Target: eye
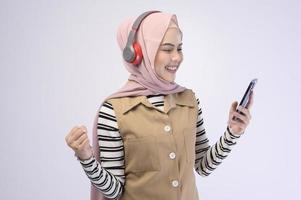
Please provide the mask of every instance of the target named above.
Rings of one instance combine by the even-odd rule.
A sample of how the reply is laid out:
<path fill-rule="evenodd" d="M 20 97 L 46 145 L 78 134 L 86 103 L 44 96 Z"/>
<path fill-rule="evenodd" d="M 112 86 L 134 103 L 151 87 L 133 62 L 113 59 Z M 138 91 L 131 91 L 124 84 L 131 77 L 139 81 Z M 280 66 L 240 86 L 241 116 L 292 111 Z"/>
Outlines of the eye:
<path fill-rule="evenodd" d="M 173 51 L 171 50 L 173 49 L 162 49 L 162 51 L 169 52 Z"/>
<path fill-rule="evenodd" d="M 177 47 L 178 49 L 178 51 L 182 51 L 182 44 Z"/>

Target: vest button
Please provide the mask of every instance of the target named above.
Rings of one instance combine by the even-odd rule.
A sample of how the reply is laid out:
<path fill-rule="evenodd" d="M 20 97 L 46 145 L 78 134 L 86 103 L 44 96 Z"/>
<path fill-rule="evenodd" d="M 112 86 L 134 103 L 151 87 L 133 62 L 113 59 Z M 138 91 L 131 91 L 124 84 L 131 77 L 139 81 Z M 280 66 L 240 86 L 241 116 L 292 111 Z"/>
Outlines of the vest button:
<path fill-rule="evenodd" d="M 173 180 L 172 183 L 173 188 L 174 187 L 178 187 L 179 186 L 179 182 L 177 180 Z"/>
<path fill-rule="evenodd" d="M 164 128 L 165 132 L 169 132 L 171 129 L 172 128 L 168 125 L 167 124 Z"/>
<path fill-rule="evenodd" d="M 170 159 L 175 159 L 176 155 L 174 152 L 171 152 L 169 155 Z"/>

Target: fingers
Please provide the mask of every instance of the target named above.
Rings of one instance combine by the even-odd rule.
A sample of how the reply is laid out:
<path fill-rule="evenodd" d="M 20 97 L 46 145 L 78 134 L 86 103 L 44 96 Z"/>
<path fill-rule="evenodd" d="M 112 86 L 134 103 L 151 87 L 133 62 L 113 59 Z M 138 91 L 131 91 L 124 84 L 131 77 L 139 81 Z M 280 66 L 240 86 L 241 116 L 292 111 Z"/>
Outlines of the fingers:
<path fill-rule="evenodd" d="M 76 140 L 74 141 L 78 144 L 76 145 L 79 146 L 89 137 L 86 136 L 88 135 L 84 133 Z"/>
<path fill-rule="evenodd" d="M 69 133 L 65 138 L 66 141 L 69 147 L 70 146 L 72 148 L 77 148 L 87 137 L 87 132 L 86 127 L 82 126 L 77 126 L 73 128 L 72 129 Z"/>
<path fill-rule="evenodd" d="M 231 131 L 231 133 L 238 134 L 239 134 L 243 133 L 246 127 L 246 125 L 245 124 L 232 119 L 228 122 L 228 125 Z"/>
<path fill-rule="evenodd" d="M 238 104 L 238 102 L 236 101 L 232 103 L 230 110 L 230 112 L 233 111 L 231 112 L 235 112 Z"/>
<path fill-rule="evenodd" d="M 247 108 L 245 108 L 241 106 L 239 106 L 237 110 L 237 113 L 241 114 L 249 118 L 250 119 L 251 119 L 251 115 L 249 109 Z"/>
<path fill-rule="evenodd" d="M 246 108 L 250 110 L 253 104 L 254 98 L 254 93 L 252 90 L 251 92 L 248 104 L 247 103 Z"/>
<path fill-rule="evenodd" d="M 233 119 L 231 119 L 229 123 L 228 122 L 229 127 L 235 126 L 241 128 L 239 129 L 243 129 L 245 125 L 244 124 Z"/>
<path fill-rule="evenodd" d="M 251 118 L 250 110 L 249 110 L 252 105 L 253 101 L 253 93 L 251 93 L 250 100 L 248 104 L 248 107 L 244 108 L 245 107 L 239 106 L 237 108 L 237 102 L 233 102 L 230 109 L 229 116 L 228 126 L 229 126 L 233 133 L 237 134 L 241 134 L 243 133 L 250 122 Z"/>
<path fill-rule="evenodd" d="M 85 126 L 77 126 L 73 128 L 68 135 L 70 139 L 78 139 L 85 131 L 86 133 L 86 128 L 83 127 Z"/>
<path fill-rule="evenodd" d="M 87 134 L 83 134 L 79 140 L 74 141 L 71 145 L 73 149 L 78 151 L 79 150 L 83 150 L 86 144 L 89 143 L 89 138 L 88 140 Z"/>
<path fill-rule="evenodd" d="M 240 121 L 246 124 L 248 124 L 251 118 L 251 115 L 249 109 L 245 108 L 241 106 L 238 106 L 236 110 L 237 102 L 233 102 L 231 106 L 230 112 L 229 115 L 229 119 Z"/>
<path fill-rule="evenodd" d="M 243 133 L 246 128 L 248 125 L 250 120 L 245 116 L 242 114 L 237 113 L 239 112 L 234 112 L 232 116 L 229 118 L 228 125 L 232 131 L 232 133 L 239 134 Z"/>
<path fill-rule="evenodd" d="M 87 136 L 83 141 L 78 147 L 78 149 L 83 149 L 86 145 L 87 144 L 91 145 L 89 144 L 89 140 Z"/>
<path fill-rule="evenodd" d="M 230 109 L 229 114 L 229 118 L 232 118 L 233 114 L 236 110 L 238 103 L 237 101 L 236 101 L 232 103 Z"/>
<path fill-rule="evenodd" d="M 249 118 L 246 116 L 237 112 L 234 112 L 233 115 L 234 117 L 235 115 L 236 119 L 231 118 L 231 120 L 236 121 L 240 120 L 238 121 L 240 122 L 247 125 L 249 122 Z"/>

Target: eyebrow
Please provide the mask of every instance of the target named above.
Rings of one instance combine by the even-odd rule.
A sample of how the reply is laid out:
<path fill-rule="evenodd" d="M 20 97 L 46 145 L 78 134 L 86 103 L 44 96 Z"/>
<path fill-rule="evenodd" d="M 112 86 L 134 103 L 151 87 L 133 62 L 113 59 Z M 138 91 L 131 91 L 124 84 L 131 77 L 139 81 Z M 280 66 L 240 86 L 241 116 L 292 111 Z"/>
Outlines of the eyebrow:
<path fill-rule="evenodd" d="M 171 43 L 164 43 L 159 46 L 173 46 L 174 48 L 175 45 Z M 184 43 L 181 43 L 177 46 L 180 46 Z"/>

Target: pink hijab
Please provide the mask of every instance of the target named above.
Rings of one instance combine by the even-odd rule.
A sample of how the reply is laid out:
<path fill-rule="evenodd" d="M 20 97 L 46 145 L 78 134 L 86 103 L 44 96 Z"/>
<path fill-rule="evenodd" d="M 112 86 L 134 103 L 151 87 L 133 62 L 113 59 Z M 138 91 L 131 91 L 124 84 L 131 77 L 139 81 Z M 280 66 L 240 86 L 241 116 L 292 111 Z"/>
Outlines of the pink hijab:
<path fill-rule="evenodd" d="M 162 40 L 170 24 L 171 20 L 177 24 L 177 19 L 175 15 L 167 13 L 160 12 L 154 13 L 146 17 L 142 22 L 137 33 L 137 39 L 142 48 L 143 58 L 142 62 L 138 67 L 123 61 L 123 63 L 130 74 L 128 81 L 121 89 L 107 97 L 104 102 L 109 99 L 128 96 L 135 96 L 159 94 L 168 94 L 177 93 L 185 90 L 186 88 L 175 83 L 171 83 L 160 78 L 155 72 L 154 64 L 157 51 Z M 117 41 L 122 52 L 126 44 L 129 33 L 136 18 L 131 18 L 121 23 L 118 29 L 117 36 Z M 98 110 L 94 120 L 93 135 L 93 149 L 95 158 L 100 162 L 100 156 L 98 140 L 97 138 Z M 98 189 L 91 183 L 91 200 L 101 200 L 106 199 Z M 102 103 L 99 109 L 100 109 L 103 103 Z"/>

